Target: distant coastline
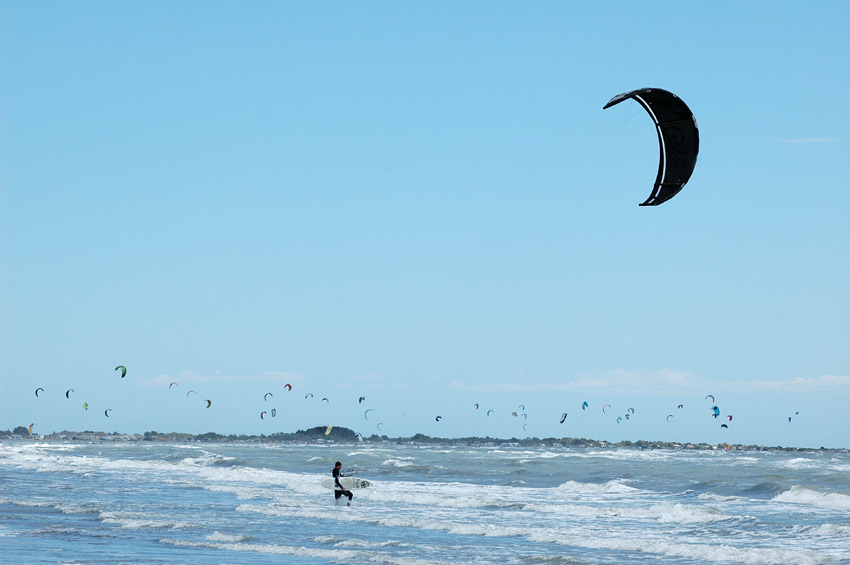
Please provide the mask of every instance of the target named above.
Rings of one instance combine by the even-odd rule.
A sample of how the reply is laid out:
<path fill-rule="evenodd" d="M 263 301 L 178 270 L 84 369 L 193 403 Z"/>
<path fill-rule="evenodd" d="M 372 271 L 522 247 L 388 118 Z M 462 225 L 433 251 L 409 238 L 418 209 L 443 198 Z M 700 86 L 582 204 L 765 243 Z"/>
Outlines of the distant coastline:
<path fill-rule="evenodd" d="M 175 432 L 162 433 L 151 431 L 140 434 L 125 434 L 116 432 L 86 431 L 79 432 L 66 430 L 49 434 L 30 434 L 25 427 L 20 426 L 12 430 L 0 430 L 0 440 L 15 440 L 41 442 L 158 442 L 181 443 L 240 443 L 332 445 L 337 444 L 383 444 L 485 447 L 526 447 L 631 449 L 646 450 L 745 451 L 850 452 L 847 448 L 818 448 L 732 444 L 723 442 L 718 444 L 640 440 L 612 442 L 592 439 L 563 437 L 559 438 L 500 438 L 482 437 L 442 438 L 418 434 L 408 437 L 390 437 L 383 435 L 364 436 L 348 428 L 333 426 L 329 434 L 327 427 L 317 427 L 290 433 L 278 433 L 267 435 L 220 434 L 213 432 L 194 434 Z"/>

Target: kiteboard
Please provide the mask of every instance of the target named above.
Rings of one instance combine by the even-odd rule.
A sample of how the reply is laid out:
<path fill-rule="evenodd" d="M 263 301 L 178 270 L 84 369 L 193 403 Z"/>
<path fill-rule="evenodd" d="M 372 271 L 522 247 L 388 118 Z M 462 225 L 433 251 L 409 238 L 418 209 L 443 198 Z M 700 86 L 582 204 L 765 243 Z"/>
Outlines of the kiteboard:
<path fill-rule="evenodd" d="M 370 481 L 354 477 L 342 477 L 338 479 L 340 483 L 345 489 L 361 489 L 370 486 Z M 322 486 L 329 489 L 335 489 L 334 478 L 327 478 L 322 480 Z"/>

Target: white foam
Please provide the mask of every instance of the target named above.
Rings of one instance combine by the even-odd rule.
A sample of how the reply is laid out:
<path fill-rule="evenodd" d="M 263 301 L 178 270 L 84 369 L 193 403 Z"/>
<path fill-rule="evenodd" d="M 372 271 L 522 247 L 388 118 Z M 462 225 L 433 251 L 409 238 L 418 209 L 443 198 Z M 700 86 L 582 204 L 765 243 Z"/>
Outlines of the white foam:
<path fill-rule="evenodd" d="M 688 524 L 708 523 L 738 518 L 717 509 L 709 507 L 686 505 L 679 503 L 663 502 L 646 506 L 635 504 L 616 506 L 595 506 L 568 504 L 528 504 L 525 509 L 543 513 L 554 514 L 568 518 L 582 519 L 591 518 L 619 518 L 629 520 L 645 520 L 659 523 Z"/>
<path fill-rule="evenodd" d="M 242 535 L 235 535 L 222 533 L 218 531 L 214 531 L 214 533 L 207 536 L 206 535 L 206 539 L 210 541 L 217 542 L 235 543 L 247 541 L 247 540 L 252 539 L 248 536 Z"/>
<path fill-rule="evenodd" d="M 181 547 L 196 547 L 235 551 L 249 552 L 273 555 L 285 555 L 317 558 L 335 562 L 351 562 L 355 560 L 363 560 L 366 556 L 362 552 L 349 550 L 331 550 L 316 548 L 310 548 L 271 544 L 256 544 L 210 541 L 200 542 L 174 539 L 170 538 L 161 538 L 160 543 Z"/>
<path fill-rule="evenodd" d="M 614 480 L 599 484 L 571 481 L 561 484 L 558 488 L 566 492 L 580 494 L 617 494 L 634 493 L 639 490 L 625 485 L 622 480 Z"/>
<path fill-rule="evenodd" d="M 843 508 L 850 509 L 850 495 L 832 492 L 825 493 L 803 487 L 795 486 L 790 489 L 774 497 L 771 501 L 808 505 L 827 508 Z"/>
<path fill-rule="evenodd" d="M 570 534 L 558 536 L 552 536 L 548 533 L 530 536 L 530 540 L 577 547 L 640 553 L 650 555 L 654 554 L 688 559 L 697 562 L 737 562 L 755 565 L 791 564 L 796 565 L 814 565 L 832 562 L 833 557 L 811 550 L 756 547 L 737 548 L 726 544 L 684 543 L 660 536 L 644 537 L 610 535 L 576 536 Z"/>
<path fill-rule="evenodd" d="M 800 469 L 812 469 L 820 467 L 823 463 L 806 458 L 794 458 L 788 460 L 775 462 L 774 466 L 779 468 L 799 470 Z"/>
<path fill-rule="evenodd" d="M 356 451 L 347 454 L 347 457 L 364 456 L 375 457 L 379 457 L 383 455 L 380 453 L 369 451 Z"/>
<path fill-rule="evenodd" d="M 827 524 L 823 524 L 812 530 L 811 534 L 816 536 L 833 537 L 839 537 L 844 538 L 850 535 L 850 524 L 837 524 L 829 523 Z"/>
<path fill-rule="evenodd" d="M 388 459 L 381 464 L 384 465 L 388 465 L 394 467 L 399 468 L 412 467 L 417 465 L 410 461 L 406 461 L 399 459 Z"/>
<path fill-rule="evenodd" d="M 163 519 L 159 517 L 141 513 L 104 511 L 99 513 L 99 518 L 102 522 L 116 525 L 124 529 L 161 529 L 178 530 L 199 527 L 195 524 L 191 524 L 184 521 Z"/>

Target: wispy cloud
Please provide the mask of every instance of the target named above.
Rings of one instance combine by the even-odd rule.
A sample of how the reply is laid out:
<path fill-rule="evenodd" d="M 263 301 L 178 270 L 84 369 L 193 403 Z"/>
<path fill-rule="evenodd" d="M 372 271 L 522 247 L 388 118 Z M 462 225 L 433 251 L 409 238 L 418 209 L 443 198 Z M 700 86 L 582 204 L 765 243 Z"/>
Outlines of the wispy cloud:
<path fill-rule="evenodd" d="M 149 378 L 139 378 L 135 381 L 145 386 L 166 386 L 175 381 L 182 384 L 229 383 L 259 382 L 286 383 L 302 382 L 303 376 L 299 374 L 283 372 L 268 372 L 257 375 L 229 375 L 217 373 L 211 375 L 191 372 L 183 372 L 178 375 L 163 374 Z"/>
<path fill-rule="evenodd" d="M 778 143 L 799 144 L 822 143 L 833 143 L 842 141 L 840 138 L 794 138 L 792 139 L 780 139 Z"/>
<path fill-rule="evenodd" d="M 828 375 L 810 378 L 798 377 L 788 380 L 760 380 L 748 382 L 734 383 L 737 386 L 747 386 L 756 389 L 783 392 L 826 391 L 824 390 L 843 391 L 850 392 L 850 376 Z"/>
<path fill-rule="evenodd" d="M 366 373 L 368 374 L 356 375 L 353 379 L 362 382 L 371 382 L 373 383 L 382 381 L 384 379 L 383 375 L 376 373 Z"/>
<path fill-rule="evenodd" d="M 677 370 L 663 369 L 650 371 L 616 369 L 595 374 L 581 375 L 576 378 L 560 382 L 530 382 L 523 380 L 477 384 L 466 383 L 455 379 L 448 384 L 451 388 L 461 390 L 504 392 L 527 391 L 590 391 L 604 389 L 609 392 L 646 393 L 676 393 L 686 389 L 695 389 L 702 385 L 689 372 Z"/>

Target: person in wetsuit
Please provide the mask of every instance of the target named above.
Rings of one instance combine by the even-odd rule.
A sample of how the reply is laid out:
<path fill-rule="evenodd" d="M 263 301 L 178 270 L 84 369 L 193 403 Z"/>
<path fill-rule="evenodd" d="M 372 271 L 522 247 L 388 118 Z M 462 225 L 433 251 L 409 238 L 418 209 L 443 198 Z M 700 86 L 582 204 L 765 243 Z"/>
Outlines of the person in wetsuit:
<path fill-rule="evenodd" d="M 350 503 L 353 498 L 353 494 L 349 490 L 345 489 L 339 481 L 339 478 L 349 476 L 341 473 L 341 469 L 342 465 L 341 462 L 336 462 L 333 470 L 331 471 L 334 478 L 334 490 L 335 500 L 339 500 L 340 497 L 347 496 L 349 500 L 347 505 L 350 505 Z"/>

